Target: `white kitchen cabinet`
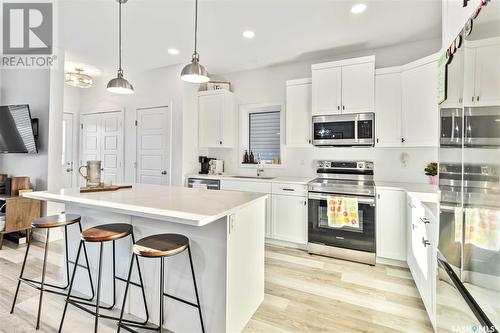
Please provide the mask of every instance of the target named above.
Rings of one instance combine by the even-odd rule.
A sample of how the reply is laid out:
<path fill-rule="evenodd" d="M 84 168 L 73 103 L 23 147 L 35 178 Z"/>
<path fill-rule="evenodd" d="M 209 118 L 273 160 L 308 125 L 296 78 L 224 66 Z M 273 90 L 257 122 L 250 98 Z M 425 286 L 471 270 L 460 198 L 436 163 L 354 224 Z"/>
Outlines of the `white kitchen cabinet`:
<path fill-rule="evenodd" d="M 286 143 L 288 147 L 311 147 L 311 85 L 312 79 L 300 79 L 298 80 L 290 80 L 286 82 Z"/>
<path fill-rule="evenodd" d="M 465 106 L 494 106 L 500 104 L 500 92 L 497 88 L 500 84 L 500 38 L 489 38 L 487 39 L 472 41 L 465 41 L 465 74 L 464 97 L 464 102 Z"/>
<path fill-rule="evenodd" d="M 355 113 L 374 112 L 375 81 L 375 69 L 374 62 L 366 62 L 362 63 L 342 66 L 342 113 Z"/>
<path fill-rule="evenodd" d="M 288 195 L 279 195 L 273 194 L 272 197 L 272 234 L 271 238 L 282 241 L 286 241 L 304 245 L 307 243 L 307 197 Z"/>
<path fill-rule="evenodd" d="M 271 184 L 269 181 L 252 181 L 230 180 L 222 179 L 220 182 L 220 190 L 235 191 L 248 192 L 269 194 L 266 200 L 266 223 L 265 230 L 266 238 L 270 238 L 272 234 L 272 219 Z"/>
<path fill-rule="evenodd" d="M 347 113 L 374 112 L 374 106 L 375 56 L 362 57 L 312 65 L 312 115 L 327 115 Z"/>
<path fill-rule="evenodd" d="M 226 90 L 215 90 L 203 91 L 198 93 L 198 114 L 199 146 L 203 148 L 232 148 L 234 144 L 235 130 L 235 110 L 234 97 L 232 93 Z"/>
<path fill-rule="evenodd" d="M 375 102 L 376 122 L 375 120 L 376 130 L 376 145 L 379 147 L 397 147 L 401 145 L 402 133 L 402 118 L 402 67 L 392 67 L 391 68 L 377 69 L 375 77 L 376 93 Z"/>
<path fill-rule="evenodd" d="M 312 115 L 341 114 L 341 66 L 335 66 L 333 67 L 329 67 L 312 69 Z"/>
<path fill-rule="evenodd" d="M 406 193 L 401 190 L 383 190 L 377 189 L 376 219 L 377 223 L 376 228 L 376 251 L 377 257 L 402 261 L 406 261 Z"/>
<path fill-rule="evenodd" d="M 407 196 L 407 220 L 408 230 L 407 263 L 428 314 L 433 325 L 435 325 L 436 311 L 436 297 L 437 247 L 437 223 L 431 211 L 409 194 Z"/>
<path fill-rule="evenodd" d="M 438 144 L 438 139 L 439 117 L 437 99 L 437 55 L 432 55 L 403 66 L 402 81 L 402 123 L 403 135 L 402 140 L 404 146 L 415 147 L 436 147 Z"/>
<path fill-rule="evenodd" d="M 462 46 L 454 55 L 452 61 L 447 67 L 447 84 L 446 91 L 447 89 L 446 100 L 440 104 L 440 107 L 445 108 L 458 108 L 462 107 L 463 103 L 464 65 L 464 49 Z"/>

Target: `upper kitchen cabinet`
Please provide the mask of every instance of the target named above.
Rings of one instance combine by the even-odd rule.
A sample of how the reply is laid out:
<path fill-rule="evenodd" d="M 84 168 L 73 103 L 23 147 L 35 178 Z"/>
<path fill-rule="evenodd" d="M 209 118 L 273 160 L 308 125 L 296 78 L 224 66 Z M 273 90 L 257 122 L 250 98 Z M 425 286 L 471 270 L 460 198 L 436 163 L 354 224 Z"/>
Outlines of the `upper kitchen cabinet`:
<path fill-rule="evenodd" d="M 198 93 L 198 109 L 199 131 L 199 146 L 203 148 L 232 148 L 234 144 L 235 128 L 235 108 L 234 95 L 229 91 L 221 89 L 222 90 L 215 90 L 203 91 Z"/>
<path fill-rule="evenodd" d="M 464 82 L 463 78 L 464 72 L 464 47 L 457 49 L 457 52 L 453 56 L 451 62 L 447 66 L 447 75 L 446 100 L 440 104 L 440 107 L 445 108 L 461 108 L 463 105 L 463 94 Z"/>
<path fill-rule="evenodd" d="M 363 57 L 312 65 L 312 115 L 323 115 L 370 112 L 374 112 L 375 62 L 375 56 Z"/>
<path fill-rule="evenodd" d="M 311 147 L 311 88 L 312 82 L 310 78 L 306 79 L 290 80 L 286 82 L 286 143 L 288 147 Z"/>
<path fill-rule="evenodd" d="M 402 142 L 404 146 L 417 147 L 434 147 L 438 145 L 438 133 L 439 121 L 437 97 L 437 54 L 434 54 L 403 66 L 402 81 L 402 130 L 403 128 Z"/>
<path fill-rule="evenodd" d="M 465 60 L 464 102 L 464 106 L 492 106 L 500 104 L 500 92 L 498 88 L 500 85 L 500 38 L 491 38 L 469 41 L 465 41 Z"/>
<path fill-rule="evenodd" d="M 375 77 L 376 89 L 375 107 L 376 113 L 376 145 L 380 147 L 396 147 L 401 145 L 402 133 L 402 67 L 392 67 L 391 68 L 377 69 Z"/>

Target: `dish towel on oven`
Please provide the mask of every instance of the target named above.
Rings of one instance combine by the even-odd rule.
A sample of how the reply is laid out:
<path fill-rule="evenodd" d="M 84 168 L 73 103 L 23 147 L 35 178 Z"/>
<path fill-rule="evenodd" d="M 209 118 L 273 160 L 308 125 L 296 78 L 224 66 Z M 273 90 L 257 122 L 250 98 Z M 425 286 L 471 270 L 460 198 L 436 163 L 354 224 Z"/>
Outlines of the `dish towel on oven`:
<path fill-rule="evenodd" d="M 354 228 L 359 228 L 358 201 L 356 198 L 339 196 L 328 196 L 327 200 L 328 218 L 328 224 L 330 227 L 339 228 L 346 226 Z"/>
<path fill-rule="evenodd" d="M 469 243 L 483 249 L 498 252 L 500 249 L 500 210 L 472 208 L 465 208 L 465 244 Z"/>

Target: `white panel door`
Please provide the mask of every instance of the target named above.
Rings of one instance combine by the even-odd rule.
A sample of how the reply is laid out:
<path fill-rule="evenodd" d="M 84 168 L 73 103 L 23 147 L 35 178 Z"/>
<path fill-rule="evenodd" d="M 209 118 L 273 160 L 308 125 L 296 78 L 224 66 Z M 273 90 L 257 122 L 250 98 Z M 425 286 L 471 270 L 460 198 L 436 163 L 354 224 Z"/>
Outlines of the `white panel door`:
<path fill-rule="evenodd" d="M 109 112 L 101 114 L 101 155 L 102 179 L 105 183 L 109 182 L 116 183 L 123 181 L 122 175 L 123 165 L 123 121 L 121 112 Z"/>
<path fill-rule="evenodd" d="M 171 168 L 170 164 L 171 148 L 171 112 L 168 106 L 160 107 L 137 109 L 137 182 L 142 183 L 164 185 L 169 185 L 171 178 Z"/>
<path fill-rule="evenodd" d="M 376 145 L 380 147 L 397 147 L 401 146 L 402 130 L 402 121 L 401 117 L 402 109 L 401 72 L 395 72 L 391 73 L 376 75 L 376 99 L 375 97 L 376 105 L 375 109 L 376 115 Z"/>
<path fill-rule="evenodd" d="M 88 160 L 101 160 L 101 180 L 104 182 L 118 183 L 123 182 L 124 145 L 123 144 L 123 112 L 118 111 L 116 112 L 107 112 L 91 114 L 86 114 L 81 116 L 81 134 L 80 138 L 81 142 L 80 162 L 80 166 L 85 165 Z M 85 185 L 85 180 L 79 176 L 81 186 Z"/>
<path fill-rule="evenodd" d="M 212 95 L 204 95 L 198 97 L 199 136 L 199 147 L 218 147 L 222 145 L 221 132 L 221 113 L 223 112 L 224 104 L 224 94 L 216 94 Z"/>
<path fill-rule="evenodd" d="M 438 145 L 438 137 L 439 119 L 437 99 L 437 65 L 435 61 L 413 68 L 404 71 L 402 75 L 403 87 L 403 130 L 404 146 L 417 147 L 421 146 L 428 147 L 434 147 Z"/>
<path fill-rule="evenodd" d="M 341 66 L 335 67 L 312 70 L 312 115 L 319 115 L 340 114 L 341 112 L 340 108 L 341 104 Z"/>
<path fill-rule="evenodd" d="M 73 114 L 69 113 L 64 113 L 63 116 L 62 154 L 61 162 L 63 182 L 63 188 L 71 188 L 73 185 L 74 165 L 73 156 L 73 147 L 74 143 L 73 136 Z"/>
<path fill-rule="evenodd" d="M 288 147 L 311 147 L 311 84 L 310 82 L 299 84 L 287 84 L 286 97 L 286 142 Z"/>
<path fill-rule="evenodd" d="M 307 197 L 296 196 L 280 195 L 272 194 L 272 213 L 273 217 L 272 221 L 272 238 L 274 239 L 302 244 L 307 244 Z"/>
<path fill-rule="evenodd" d="M 101 128 L 101 114 L 89 114 L 87 115 L 81 115 L 81 141 L 80 162 L 80 166 L 86 165 L 86 161 L 91 160 L 101 160 Z M 77 177 L 80 181 L 80 186 L 85 186 L 85 180 L 81 177 Z"/>
<path fill-rule="evenodd" d="M 342 66 L 342 113 L 352 113 L 373 112 L 375 106 L 374 102 L 375 88 L 375 67 L 373 62 Z"/>

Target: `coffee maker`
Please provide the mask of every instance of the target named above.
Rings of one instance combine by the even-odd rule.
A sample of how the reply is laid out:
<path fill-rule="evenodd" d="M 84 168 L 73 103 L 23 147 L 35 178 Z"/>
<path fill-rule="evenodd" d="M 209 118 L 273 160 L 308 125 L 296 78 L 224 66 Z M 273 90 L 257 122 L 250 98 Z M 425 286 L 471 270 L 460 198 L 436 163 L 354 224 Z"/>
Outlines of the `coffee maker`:
<path fill-rule="evenodd" d="M 209 162 L 212 160 L 214 160 L 214 158 L 210 158 L 206 156 L 199 156 L 199 162 L 201 166 L 201 168 L 199 174 L 208 174 L 210 169 Z"/>

